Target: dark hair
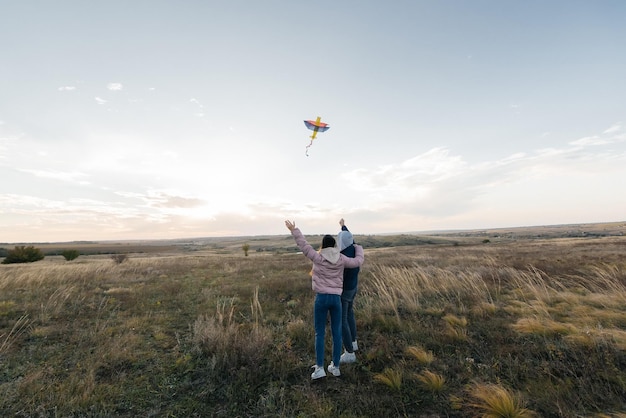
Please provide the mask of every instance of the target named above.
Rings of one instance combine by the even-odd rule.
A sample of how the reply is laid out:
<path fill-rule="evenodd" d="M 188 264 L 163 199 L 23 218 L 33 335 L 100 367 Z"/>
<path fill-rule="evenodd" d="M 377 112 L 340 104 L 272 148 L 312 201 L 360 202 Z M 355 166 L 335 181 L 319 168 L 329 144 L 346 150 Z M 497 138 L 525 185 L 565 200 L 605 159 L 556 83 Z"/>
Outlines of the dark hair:
<path fill-rule="evenodd" d="M 333 247 L 335 247 L 336 243 L 335 239 L 333 236 L 329 235 L 325 235 L 323 238 L 322 243 L 322 248 Z"/>

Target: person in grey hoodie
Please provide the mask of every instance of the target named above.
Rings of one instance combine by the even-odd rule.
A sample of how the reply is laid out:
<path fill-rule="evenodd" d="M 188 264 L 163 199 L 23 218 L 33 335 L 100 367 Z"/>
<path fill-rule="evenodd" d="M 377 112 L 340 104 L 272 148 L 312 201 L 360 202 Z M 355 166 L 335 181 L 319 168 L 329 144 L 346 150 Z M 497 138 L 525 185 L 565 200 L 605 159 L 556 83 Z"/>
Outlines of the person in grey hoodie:
<path fill-rule="evenodd" d="M 364 260 L 363 248 L 355 243 L 355 258 L 350 258 L 341 254 L 333 236 L 327 234 L 323 237 L 321 251 L 317 251 L 307 242 L 301 232 L 292 221 L 286 220 L 285 224 L 294 238 L 297 245 L 306 257 L 313 262 L 312 279 L 312 288 L 316 295 L 314 307 L 315 344 L 316 360 L 311 378 L 314 380 L 326 376 L 324 369 L 325 330 L 329 313 L 331 318 L 332 347 L 332 360 L 328 367 L 328 372 L 335 376 L 341 376 L 339 367 L 342 343 L 342 311 L 341 296 L 343 289 L 343 282 L 344 268 L 353 268 L 360 267 Z"/>

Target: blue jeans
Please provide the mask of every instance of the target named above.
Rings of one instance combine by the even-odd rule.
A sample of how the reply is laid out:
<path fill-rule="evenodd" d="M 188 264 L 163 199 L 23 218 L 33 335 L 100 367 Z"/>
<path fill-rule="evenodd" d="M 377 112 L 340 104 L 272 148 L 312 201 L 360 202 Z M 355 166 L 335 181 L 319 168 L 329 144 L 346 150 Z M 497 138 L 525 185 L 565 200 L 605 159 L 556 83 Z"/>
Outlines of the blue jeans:
<path fill-rule="evenodd" d="M 356 325 L 353 308 L 353 303 L 357 292 L 357 288 L 350 290 L 344 290 L 341 296 L 342 308 L 342 326 L 343 344 L 347 352 L 353 353 L 352 342 L 357 340 Z"/>
<path fill-rule="evenodd" d="M 316 294 L 314 306 L 315 347 L 316 357 L 316 364 L 322 368 L 324 365 L 325 335 L 328 313 L 330 313 L 331 326 L 333 346 L 332 351 L 332 360 L 335 366 L 339 367 L 340 361 L 342 340 L 342 329 L 341 316 L 342 308 L 340 295 L 324 294 Z"/>

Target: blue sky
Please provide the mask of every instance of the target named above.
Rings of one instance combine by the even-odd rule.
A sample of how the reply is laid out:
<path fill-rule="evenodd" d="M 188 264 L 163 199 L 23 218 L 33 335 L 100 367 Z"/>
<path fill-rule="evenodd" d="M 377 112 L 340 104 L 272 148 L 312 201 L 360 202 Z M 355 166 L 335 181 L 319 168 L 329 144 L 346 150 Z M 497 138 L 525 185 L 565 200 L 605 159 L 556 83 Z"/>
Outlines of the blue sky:
<path fill-rule="evenodd" d="M 143 239 L 287 233 L 283 221 L 292 218 L 305 233 L 336 232 L 341 216 L 355 233 L 373 233 L 486 228 L 625 220 L 626 198 L 622 184 L 626 178 L 626 1 L 609 1 L 344 1 L 295 2 L 289 1 L 35 1 L 3 2 L 0 26 L 0 242 Z M 302 122 L 319 116 L 331 126 L 304 154 L 310 133 Z"/>

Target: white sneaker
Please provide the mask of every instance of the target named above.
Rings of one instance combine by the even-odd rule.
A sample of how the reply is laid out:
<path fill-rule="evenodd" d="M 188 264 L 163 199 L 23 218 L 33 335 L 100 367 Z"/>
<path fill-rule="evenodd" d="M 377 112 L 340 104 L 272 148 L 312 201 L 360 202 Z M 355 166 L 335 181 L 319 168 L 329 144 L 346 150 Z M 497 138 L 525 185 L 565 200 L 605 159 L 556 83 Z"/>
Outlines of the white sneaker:
<path fill-rule="evenodd" d="M 341 369 L 333 364 L 332 360 L 328 367 L 328 372 L 332 374 L 333 376 L 338 377 L 341 375 L 340 370 Z"/>
<path fill-rule="evenodd" d="M 313 369 L 314 367 L 314 371 L 311 375 L 311 379 L 314 380 L 324 377 L 326 377 L 326 372 L 325 374 L 324 368 L 316 365 L 312 366 Z M 330 365 L 329 367 L 329 372 L 330 370 Z"/>
<path fill-rule="evenodd" d="M 353 351 L 358 351 L 358 344 L 356 340 L 352 342 L 352 345 Z"/>
<path fill-rule="evenodd" d="M 347 363 L 353 363 L 356 361 L 356 357 L 355 353 L 350 353 L 346 351 L 341 355 L 340 360 L 340 364 Z"/>

